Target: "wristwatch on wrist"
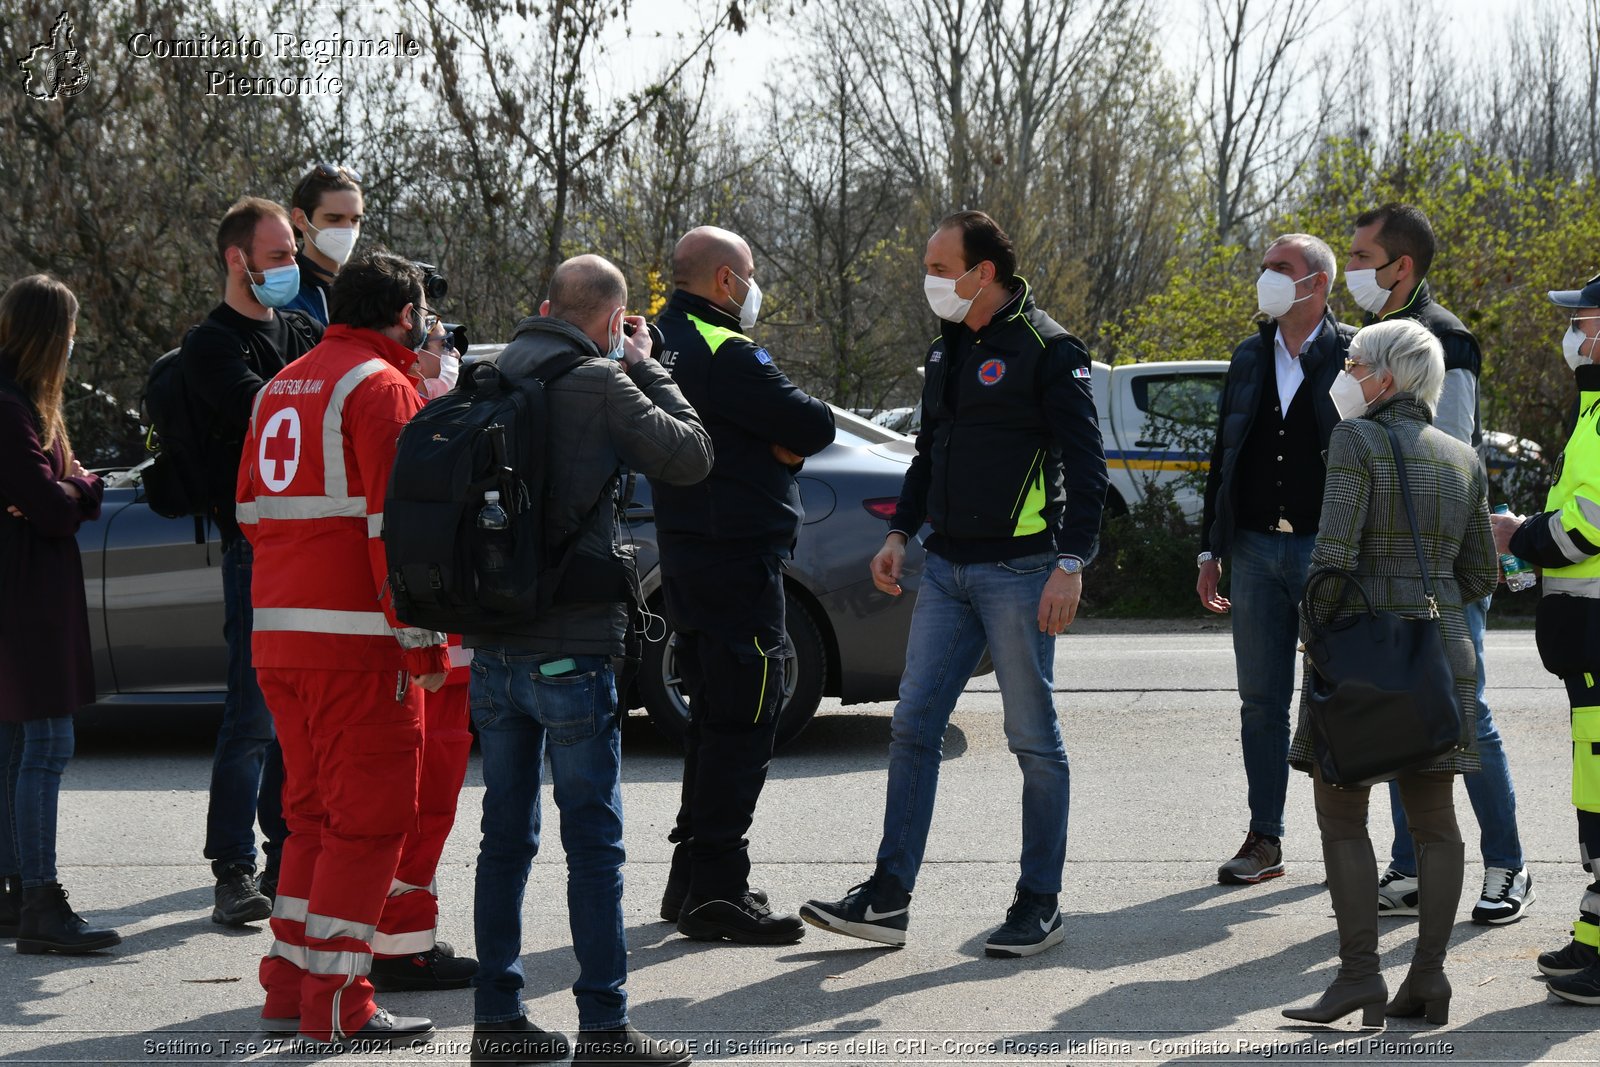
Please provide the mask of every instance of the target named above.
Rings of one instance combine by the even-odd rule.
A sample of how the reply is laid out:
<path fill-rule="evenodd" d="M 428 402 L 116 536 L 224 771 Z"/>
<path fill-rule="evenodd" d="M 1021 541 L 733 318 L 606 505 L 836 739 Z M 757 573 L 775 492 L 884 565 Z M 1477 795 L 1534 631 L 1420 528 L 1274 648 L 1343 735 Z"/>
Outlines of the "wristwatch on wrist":
<path fill-rule="evenodd" d="M 1202 567 L 1207 563 L 1213 561 L 1216 557 L 1211 551 L 1203 551 L 1197 557 L 1196 562 L 1197 568 Z"/>
<path fill-rule="evenodd" d="M 1079 574 L 1083 570 L 1084 562 L 1080 558 L 1068 555 L 1058 557 L 1057 568 L 1064 573 L 1071 575 Z"/>

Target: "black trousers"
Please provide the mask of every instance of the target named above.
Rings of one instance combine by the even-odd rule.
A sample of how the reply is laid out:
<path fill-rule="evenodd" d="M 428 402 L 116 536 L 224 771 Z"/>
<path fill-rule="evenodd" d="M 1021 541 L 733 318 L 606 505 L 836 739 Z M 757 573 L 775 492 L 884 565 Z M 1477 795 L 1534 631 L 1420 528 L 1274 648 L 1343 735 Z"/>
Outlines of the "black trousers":
<path fill-rule="evenodd" d="M 663 588 L 668 619 L 678 635 L 677 666 L 690 707 L 680 808 L 670 839 L 677 845 L 673 859 L 675 872 L 689 864 L 689 896 L 697 900 L 739 897 L 747 887 L 750 868 L 747 834 L 767 775 L 781 698 L 786 643 L 781 558 L 771 555 L 732 560 L 683 575 L 664 577 Z"/>

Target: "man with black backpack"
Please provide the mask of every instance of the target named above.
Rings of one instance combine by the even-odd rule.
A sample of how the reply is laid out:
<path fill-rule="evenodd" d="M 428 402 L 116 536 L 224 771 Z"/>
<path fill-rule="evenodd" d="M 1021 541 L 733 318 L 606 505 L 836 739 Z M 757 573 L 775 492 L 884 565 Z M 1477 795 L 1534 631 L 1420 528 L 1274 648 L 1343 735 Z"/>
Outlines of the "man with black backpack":
<path fill-rule="evenodd" d="M 198 506 L 216 525 L 221 535 L 225 614 L 224 633 L 228 648 L 228 690 L 214 756 L 204 852 L 215 873 L 213 922 L 234 926 L 268 919 L 276 884 L 279 853 L 288 832 L 282 814 L 282 759 L 251 658 L 253 553 L 235 521 L 234 489 L 255 395 L 269 379 L 320 341 L 323 327 L 302 312 L 280 310 L 299 292 L 293 231 L 284 209 L 274 202 L 247 196 L 228 210 L 219 227 L 215 247 L 226 277 L 223 302 L 186 336 L 178 359 L 192 425 L 188 430 L 198 454 Z M 258 819 L 264 836 L 266 867 L 259 884 L 255 875 L 256 845 L 255 826 Z"/>
<path fill-rule="evenodd" d="M 522 1001 L 521 908 L 528 872 L 538 846 L 541 767 L 548 751 L 567 856 L 569 921 L 580 972 L 574 987 L 580 1021 L 573 1064 L 687 1064 L 691 1058 L 681 1043 L 650 1039 L 629 1024 L 626 992 L 627 954 L 622 911 L 622 830 L 618 709 L 610 657 L 624 655 L 631 613 L 632 559 L 617 547 L 618 482 L 623 467 L 668 484 L 691 484 L 705 478 L 711 467 L 711 438 L 666 371 L 650 357 L 650 339 L 642 318 L 625 315 L 627 290 L 621 271 L 603 258 L 587 254 L 559 265 L 540 315 L 523 320 L 496 363 L 508 383 L 546 383 L 547 423 L 533 443 L 544 486 L 481 503 L 496 530 L 531 512 L 529 500 L 542 500 L 543 559 L 559 569 L 547 610 L 533 607 L 463 638 L 472 649 L 471 707 L 482 750 L 484 783 L 483 836 L 476 872 L 475 923 L 478 956 L 473 1062 L 540 1062 L 564 1057 L 568 1043 L 528 1022 Z M 473 374 L 468 367 L 461 388 L 471 389 Z M 517 472 L 520 485 L 539 481 Z"/>

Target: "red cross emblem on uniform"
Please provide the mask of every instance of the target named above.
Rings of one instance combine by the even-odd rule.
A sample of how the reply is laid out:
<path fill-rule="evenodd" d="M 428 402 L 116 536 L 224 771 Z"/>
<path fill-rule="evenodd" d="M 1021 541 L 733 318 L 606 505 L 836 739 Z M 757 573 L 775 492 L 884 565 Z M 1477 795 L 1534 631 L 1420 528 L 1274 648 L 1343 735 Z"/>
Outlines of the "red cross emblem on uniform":
<path fill-rule="evenodd" d="M 301 427 L 298 411 L 291 407 L 276 412 L 268 421 L 261 434 L 259 445 L 258 470 L 265 485 L 271 492 L 282 492 L 290 485 L 298 469 L 301 449 Z"/>

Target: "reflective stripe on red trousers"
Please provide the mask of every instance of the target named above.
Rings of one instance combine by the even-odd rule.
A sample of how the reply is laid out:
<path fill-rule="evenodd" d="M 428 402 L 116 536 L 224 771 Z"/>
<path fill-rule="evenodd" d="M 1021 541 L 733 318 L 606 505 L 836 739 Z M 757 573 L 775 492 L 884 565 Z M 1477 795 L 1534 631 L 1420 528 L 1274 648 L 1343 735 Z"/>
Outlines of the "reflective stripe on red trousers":
<path fill-rule="evenodd" d="M 422 690 L 405 684 L 397 700 L 397 672 L 259 669 L 258 677 L 282 747 L 285 769 L 284 814 L 291 833 L 283 851 L 278 895 L 271 923 L 275 940 L 259 969 L 266 996 L 264 1018 L 300 1017 L 302 1034 L 323 1041 L 359 1031 L 375 1012 L 369 979 L 373 936 L 394 879 L 406 836 L 416 828 L 418 784 L 422 742 Z"/>
<path fill-rule="evenodd" d="M 472 737 L 468 727 L 469 701 L 467 684 L 447 684 L 436 693 L 424 693 L 424 731 L 416 829 L 406 837 L 389 895 L 378 921 L 372 945 L 375 957 L 402 956 L 430 951 L 436 943 L 438 904 L 435 876 L 439 861 L 456 816 L 457 804 L 469 760 Z"/>

